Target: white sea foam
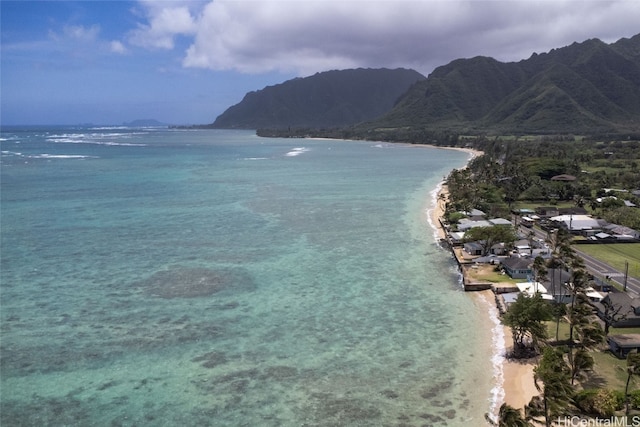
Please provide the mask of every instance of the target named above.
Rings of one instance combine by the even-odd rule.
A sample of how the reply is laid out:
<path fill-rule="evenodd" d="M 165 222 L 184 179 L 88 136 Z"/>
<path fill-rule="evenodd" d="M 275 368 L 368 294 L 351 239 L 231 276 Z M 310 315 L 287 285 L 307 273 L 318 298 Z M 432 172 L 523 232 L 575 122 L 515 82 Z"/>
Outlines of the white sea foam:
<path fill-rule="evenodd" d="M 385 143 L 378 143 L 378 144 L 371 146 L 374 148 L 395 148 L 399 145 L 395 144 Z"/>
<path fill-rule="evenodd" d="M 492 325 L 491 333 L 492 343 L 492 355 L 491 360 L 494 383 L 490 393 L 490 405 L 489 414 L 496 419 L 499 408 L 504 401 L 505 396 L 504 383 L 504 368 L 506 349 L 504 330 L 500 320 L 498 311 L 493 302 L 487 299 L 485 295 L 480 294 L 479 297 L 484 300 L 483 304 L 489 308 L 489 315 Z M 426 210 L 428 224 L 432 227 L 434 234 L 434 240 L 438 240 L 439 237 L 437 225 L 434 223 L 432 214 L 438 203 L 438 195 L 444 184 L 442 180 L 430 194 L 431 203 Z M 458 276 L 458 282 L 461 288 L 463 288 L 463 276 L 459 268 L 456 265 L 455 272 Z"/>
<path fill-rule="evenodd" d="M 491 391 L 491 400 L 490 413 L 497 417 L 498 409 L 504 401 L 505 396 L 504 383 L 504 369 L 506 346 L 503 326 L 500 321 L 498 311 L 494 304 L 490 301 L 485 301 L 489 309 L 489 314 L 492 324 L 492 335 L 493 355 L 491 360 L 492 364 L 494 380 L 494 386 Z M 486 298 L 483 294 L 481 298 Z"/>
<path fill-rule="evenodd" d="M 285 154 L 285 156 L 292 157 L 297 156 L 305 152 L 309 151 L 309 149 L 305 147 L 295 147 L 297 148 L 293 148 L 292 150 Z"/>
<path fill-rule="evenodd" d="M 147 144 L 133 143 L 128 143 L 110 142 L 96 142 L 94 143 L 98 145 L 117 146 L 131 146 L 136 147 L 147 146 Z"/>
<path fill-rule="evenodd" d="M 429 224 L 433 231 L 434 240 L 437 242 L 439 238 L 438 225 L 434 223 L 432 216 L 434 210 L 436 209 L 438 201 L 438 195 L 442 188 L 444 181 L 439 183 L 434 190 L 432 190 L 430 194 L 431 198 L 431 202 L 429 206 L 426 210 L 426 215 L 428 224 Z"/>
<path fill-rule="evenodd" d="M 113 146 L 147 146 L 147 144 L 141 143 L 116 142 L 112 141 L 106 141 L 98 139 L 90 139 L 93 138 L 129 138 L 130 136 L 126 134 L 98 134 L 88 134 L 90 135 L 82 134 L 65 134 L 61 135 L 48 136 L 47 140 L 54 143 L 86 144 L 98 145 Z"/>
<path fill-rule="evenodd" d="M 266 160 L 269 158 L 265 157 L 245 157 L 247 158 L 243 158 L 243 160 Z"/>
<path fill-rule="evenodd" d="M 89 128 L 92 130 L 124 130 L 129 128 L 125 126 L 98 126 L 100 127 L 95 127 Z"/>
<path fill-rule="evenodd" d="M 95 156 L 75 155 L 60 155 L 43 153 L 43 154 L 28 155 L 27 158 L 38 159 L 79 159 L 96 158 Z"/>
<path fill-rule="evenodd" d="M 20 152 L 4 151 L 4 149 L 1 153 L 2 155 L 7 156 L 22 156 L 22 153 Z"/>

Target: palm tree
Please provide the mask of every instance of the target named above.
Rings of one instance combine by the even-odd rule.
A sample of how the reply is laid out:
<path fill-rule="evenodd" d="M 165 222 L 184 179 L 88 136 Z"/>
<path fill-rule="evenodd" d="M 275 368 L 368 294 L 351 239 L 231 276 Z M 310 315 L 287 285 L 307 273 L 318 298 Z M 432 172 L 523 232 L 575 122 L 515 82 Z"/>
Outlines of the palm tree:
<path fill-rule="evenodd" d="M 541 256 L 537 256 L 534 260 L 533 266 L 534 274 L 534 279 L 537 283 L 547 279 L 547 275 L 548 271 L 546 267 L 544 259 Z"/>
<path fill-rule="evenodd" d="M 552 294 L 555 298 L 555 302 L 553 306 L 553 313 L 556 319 L 556 334 L 555 338 L 556 342 L 559 341 L 559 324 L 561 319 L 566 313 L 566 307 L 563 301 L 564 297 L 564 286 L 560 283 L 556 283 L 556 276 L 560 275 L 559 279 L 562 279 L 561 268 L 563 265 L 560 258 L 554 256 L 546 263 L 546 268 L 552 270 L 551 275 Z M 558 286 L 562 291 L 560 294 L 557 292 Z M 558 294 L 561 297 L 558 299 Z"/>
<path fill-rule="evenodd" d="M 575 328 L 581 324 L 581 322 L 585 322 L 587 317 L 591 310 L 587 303 L 588 299 L 584 293 L 588 283 L 588 276 L 587 271 L 577 266 L 578 268 L 574 269 L 572 273 L 571 290 L 572 293 L 571 306 L 569 310 L 570 327 L 569 332 L 569 346 L 573 347 L 574 334 Z"/>
<path fill-rule="evenodd" d="M 543 406 L 543 412 L 546 426 L 550 427 L 553 418 L 561 415 L 568 404 L 574 388 L 570 385 L 570 372 L 569 368 L 564 361 L 562 353 L 556 349 L 547 346 L 544 351 L 543 356 L 538 365 L 534 369 L 534 382 L 537 390 L 542 394 Z"/>
<path fill-rule="evenodd" d="M 533 425 L 523 418 L 522 413 L 517 409 L 503 402 L 499 410 L 497 422 L 490 417 L 489 414 L 485 414 L 486 421 L 493 426 L 500 427 L 533 427 Z"/>
<path fill-rule="evenodd" d="M 592 370 L 595 363 L 594 359 L 585 348 L 579 348 L 573 357 L 573 362 L 571 368 L 571 384 L 573 385 L 575 380 L 583 376 L 584 372 Z"/>

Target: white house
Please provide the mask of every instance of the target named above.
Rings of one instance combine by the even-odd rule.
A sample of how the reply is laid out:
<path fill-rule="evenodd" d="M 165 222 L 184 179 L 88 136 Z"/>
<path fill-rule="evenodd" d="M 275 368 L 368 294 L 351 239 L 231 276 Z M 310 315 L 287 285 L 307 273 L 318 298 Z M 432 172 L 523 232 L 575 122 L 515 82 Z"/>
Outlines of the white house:
<path fill-rule="evenodd" d="M 599 230 L 600 226 L 597 220 L 588 215 L 561 215 L 550 218 L 551 221 L 558 223 L 563 226 L 570 231 L 582 231 Z"/>
<path fill-rule="evenodd" d="M 540 293 L 543 299 L 548 300 L 553 300 L 553 296 L 548 293 L 546 288 L 539 282 L 525 282 L 523 283 L 518 283 L 517 286 L 520 292 L 530 297 L 535 295 L 536 293 Z"/>
<path fill-rule="evenodd" d="M 465 231 L 471 228 L 478 227 L 488 227 L 494 225 L 489 222 L 490 221 L 482 220 L 476 221 L 465 219 L 461 219 L 458 224 L 458 230 L 461 231 Z"/>

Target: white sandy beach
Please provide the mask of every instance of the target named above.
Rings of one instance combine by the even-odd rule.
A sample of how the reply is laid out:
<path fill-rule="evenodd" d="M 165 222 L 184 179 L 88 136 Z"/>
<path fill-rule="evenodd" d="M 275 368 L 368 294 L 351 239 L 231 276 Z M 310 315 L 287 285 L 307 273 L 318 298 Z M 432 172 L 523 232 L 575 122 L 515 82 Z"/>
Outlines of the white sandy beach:
<path fill-rule="evenodd" d="M 504 357 L 505 353 L 513 346 L 511 329 L 498 324 L 497 311 L 493 292 L 489 291 L 472 293 L 479 310 L 487 315 L 483 316 L 482 325 L 492 331 L 491 346 L 493 346 L 494 360 L 494 378 L 496 382 L 492 393 L 495 401 L 492 410 L 496 411 L 502 403 L 506 403 L 515 408 L 522 409 L 530 401 L 532 397 L 538 394 L 533 378 L 533 371 L 534 365 L 533 361 L 524 362 L 513 360 L 509 360 Z M 445 205 L 448 198 L 448 190 L 446 185 L 442 185 L 437 195 L 433 209 L 430 209 L 430 221 L 437 229 L 437 238 L 445 238 L 445 233 L 440 224 L 440 219 L 444 214 Z M 462 149 L 466 151 L 471 151 L 473 156 L 483 154 L 477 151 Z"/>

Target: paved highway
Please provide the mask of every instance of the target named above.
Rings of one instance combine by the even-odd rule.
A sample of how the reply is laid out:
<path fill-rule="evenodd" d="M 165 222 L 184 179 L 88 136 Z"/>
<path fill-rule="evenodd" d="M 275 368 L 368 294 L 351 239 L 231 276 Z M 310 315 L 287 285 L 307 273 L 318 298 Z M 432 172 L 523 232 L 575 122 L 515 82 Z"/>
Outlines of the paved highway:
<path fill-rule="evenodd" d="M 624 275 L 624 271 L 619 271 L 607 264 L 590 256 L 579 250 L 579 245 L 572 246 L 578 255 L 583 258 L 586 267 L 588 272 L 593 275 L 598 282 L 607 282 L 606 276 L 610 277 L 610 281 L 618 284 L 622 287 L 625 281 Z M 627 276 L 627 291 L 634 296 L 640 296 L 640 280 L 630 276 Z M 526 235 L 533 230 L 535 237 L 543 241 L 547 240 L 547 234 L 545 231 L 535 228 L 520 227 L 520 234 Z"/>
<path fill-rule="evenodd" d="M 574 245 L 573 247 L 578 255 L 582 257 L 588 270 L 594 277 L 602 279 L 603 278 L 609 277 L 610 281 L 618 283 L 620 286 L 624 286 L 625 278 L 625 272 L 617 270 L 605 263 L 590 256 L 579 250 L 579 245 Z M 633 294 L 640 295 L 640 280 L 630 276 L 627 276 L 627 289 L 628 293 Z"/>

